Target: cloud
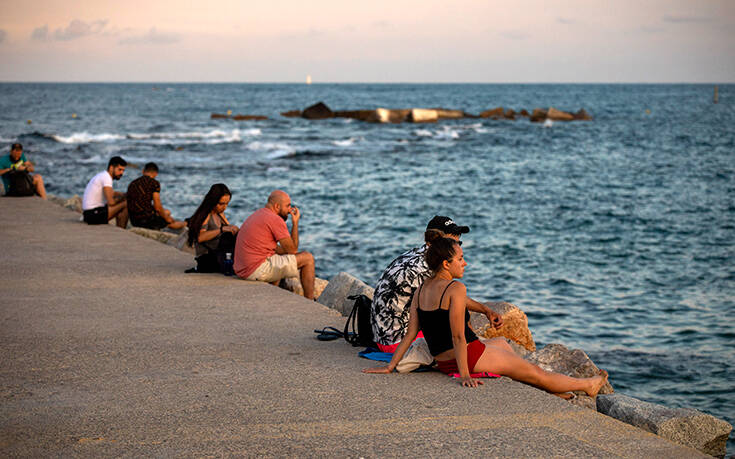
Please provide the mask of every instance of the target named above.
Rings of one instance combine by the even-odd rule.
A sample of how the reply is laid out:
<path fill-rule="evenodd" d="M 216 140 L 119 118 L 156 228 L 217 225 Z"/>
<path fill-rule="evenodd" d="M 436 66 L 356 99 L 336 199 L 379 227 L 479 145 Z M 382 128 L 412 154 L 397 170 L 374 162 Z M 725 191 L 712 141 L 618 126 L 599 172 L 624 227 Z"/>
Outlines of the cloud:
<path fill-rule="evenodd" d="M 56 29 L 53 36 L 55 40 L 64 41 L 72 40 L 87 36 L 101 33 L 106 26 L 108 22 L 107 20 L 99 20 L 88 23 L 77 19 L 73 19 L 66 28 L 62 28 Z"/>
<path fill-rule="evenodd" d="M 500 32 L 500 36 L 505 37 L 503 38 L 514 40 L 525 40 L 531 37 L 530 36 L 529 34 L 525 32 L 514 30 L 509 30 L 507 31 Z"/>
<path fill-rule="evenodd" d="M 31 35 L 31 39 L 37 41 L 44 41 L 48 40 L 48 25 L 43 25 L 45 26 L 38 27 L 34 29 Z"/>
<path fill-rule="evenodd" d="M 58 28 L 52 33 L 50 33 L 48 25 L 41 26 L 34 29 L 31 35 L 31 39 L 35 41 L 46 41 L 50 40 L 61 41 L 68 41 L 73 40 L 87 36 L 105 34 L 108 20 L 98 20 L 90 22 L 86 22 L 78 19 L 73 19 L 67 27 Z"/>
<path fill-rule="evenodd" d="M 7 33 L 4 29 L 0 29 L 0 43 L 3 43 L 7 37 Z"/>
<path fill-rule="evenodd" d="M 707 23 L 712 21 L 711 17 L 704 16 L 682 15 L 673 15 L 667 14 L 662 17 L 664 22 L 675 23 Z"/>
<path fill-rule="evenodd" d="M 561 17 L 557 17 L 556 20 L 556 22 L 561 24 L 568 25 L 574 24 L 577 22 L 573 19 Z"/>
<path fill-rule="evenodd" d="M 129 36 L 118 41 L 118 44 L 125 45 L 133 45 L 150 44 L 159 45 L 175 43 L 180 41 L 181 38 L 178 34 L 158 32 L 156 28 L 152 27 L 148 32 L 142 35 Z"/>

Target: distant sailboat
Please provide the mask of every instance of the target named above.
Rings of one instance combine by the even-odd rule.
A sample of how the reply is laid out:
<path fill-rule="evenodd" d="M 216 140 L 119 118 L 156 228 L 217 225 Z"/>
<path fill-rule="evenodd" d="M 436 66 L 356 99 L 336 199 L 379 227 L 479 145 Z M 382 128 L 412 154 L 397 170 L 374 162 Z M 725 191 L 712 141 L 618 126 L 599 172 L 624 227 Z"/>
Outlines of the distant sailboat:
<path fill-rule="evenodd" d="M 309 85 L 313 82 L 312 81 L 311 75 L 307 75 L 306 78 L 306 84 Z"/>

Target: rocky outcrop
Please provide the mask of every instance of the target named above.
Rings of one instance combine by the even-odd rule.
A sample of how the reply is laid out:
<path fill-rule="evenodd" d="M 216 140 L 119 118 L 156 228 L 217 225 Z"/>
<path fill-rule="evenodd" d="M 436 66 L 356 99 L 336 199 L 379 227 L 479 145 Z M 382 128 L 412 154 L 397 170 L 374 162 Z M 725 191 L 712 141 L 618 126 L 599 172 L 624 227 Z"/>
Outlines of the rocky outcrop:
<path fill-rule="evenodd" d="M 291 278 L 285 278 L 280 281 L 279 287 L 301 296 L 304 296 L 304 292 L 303 287 L 298 277 L 293 277 Z M 328 284 L 328 281 L 317 277 L 316 279 L 315 277 L 314 294 L 317 300 Z"/>
<path fill-rule="evenodd" d="M 326 119 L 334 117 L 334 113 L 332 111 L 327 105 L 322 102 L 319 102 L 307 108 L 301 113 L 302 117 L 306 119 L 315 120 Z"/>
<path fill-rule="evenodd" d="M 499 119 L 503 117 L 504 113 L 504 108 L 502 107 L 497 107 L 493 109 L 486 110 L 480 113 L 479 117 L 482 118 L 488 118 Z"/>
<path fill-rule="evenodd" d="M 583 109 L 581 109 L 572 116 L 574 116 L 574 120 L 578 120 L 587 121 L 592 120 L 592 117 Z"/>
<path fill-rule="evenodd" d="M 546 115 L 547 111 L 543 109 L 539 108 L 535 108 L 529 116 L 530 121 L 533 122 L 542 122 L 546 119 Z"/>
<path fill-rule="evenodd" d="M 238 114 L 233 116 L 232 115 L 232 119 L 236 121 L 243 121 L 256 120 L 254 121 L 263 120 L 267 120 L 268 118 L 267 116 L 259 115 L 244 115 Z"/>
<path fill-rule="evenodd" d="M 415 123 L 420 123 L 435 122 L 439 119 L 437 110 L 428 109 L 424 109 L 414 108 L 410 112 L 408 120 Z"/>
<path fill-rule="evenodd" d="M 348 296 L 364 294 L 372 300 L 374 289 L 350 274 L 345 272 L 341 272 L 333 277 L 319 297 L 318 302 L 326 306 L 338 311 L 344 316 L 348 316 L 354 305 L 354 300 L 348 299 Z"/>
<path fill-rule="evenodd" d="M 694 409 L 687 408 L 673 409 L 664 406 L 642 401 L 620 394 L 598 395 L 596 405 L 598 411 L 628 424 L 638 427 L 667 439 L 673 442 L 691 447 L 709 455 L 722 458 L 726 452 L 726 443 L 732 428 L 729 423 Z"/>
<path fill-rule="evenodd" d="M 516 306 L 510 303 L 504 302 L 488 302 L 484 304 L 489 307 L 503 318 L 503 326 L 499 329 L 495 329 L 488 323 L 485 316 L 478 314 L 472 314 L 472 326 L 478 331 L 478 336 L 486 338 L 492 338 L 500 336 L 504 337 L 520 345 L 529 352 L 536 351 L 536 346 L 532 334 L 528 326 L 528 320 L 526 314 Z"/>
<path fill-rule="evenodd" d="M 546 114 L 546 118 L 556 121 L 570 121 L 574 120 L 574 116 L 570 113 L 558 110 L 550 106 Z"/>
<path fill-rule="evenodd" d="M 238 121 L 255 120 L 267 120 L 268 118 L 267 116 L 259 115 L 245 115 L 239 114 L 235 115 L 225 114 L 212 113 L 210 117 L 212 119 L 230 119 Z"/>
<path fill-rule="evenodd" d="M 515 120 L 517 116 L 524 116 L 535 122 L 543 121 L 547 119 L 566 121 L 579 120 L 588 120 L 592 118 L 582 109 L 576 114 L 567 113 L 551 107 L 547 109 L 536 108 L 531 115 L 524 109 L 517 113 L 512 109 L 507 109 L 499 107 L 483 111 L 478 115 L 469 114 L 461 110 L 441 108 L 430 108 L 390 109 L 381 107 L 371 110 L 352 110 L 332 111 L 324 102 L 319 102 L 302 111 L 294 110 L 280 113 L 285 117 L 302 117 L 308 119 L 326 119 L 335 117 L 355 119 L 366 122 L 381 123 L 396 123 L 407 122 L 422 123 L 465 118 L 482 118 Z"/>

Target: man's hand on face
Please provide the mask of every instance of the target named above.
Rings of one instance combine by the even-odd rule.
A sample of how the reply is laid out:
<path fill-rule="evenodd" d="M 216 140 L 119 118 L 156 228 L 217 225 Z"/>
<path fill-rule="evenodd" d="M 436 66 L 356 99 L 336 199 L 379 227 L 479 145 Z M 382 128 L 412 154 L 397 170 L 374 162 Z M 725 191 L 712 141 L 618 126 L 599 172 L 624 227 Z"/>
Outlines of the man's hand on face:
<path fill-rule="evenodd" d="M 297 224 L 300 218 L 300 211 L 298 208 L 294 207 L 292 207 L 290 212 L 292 217 L 292 222 Z"/>

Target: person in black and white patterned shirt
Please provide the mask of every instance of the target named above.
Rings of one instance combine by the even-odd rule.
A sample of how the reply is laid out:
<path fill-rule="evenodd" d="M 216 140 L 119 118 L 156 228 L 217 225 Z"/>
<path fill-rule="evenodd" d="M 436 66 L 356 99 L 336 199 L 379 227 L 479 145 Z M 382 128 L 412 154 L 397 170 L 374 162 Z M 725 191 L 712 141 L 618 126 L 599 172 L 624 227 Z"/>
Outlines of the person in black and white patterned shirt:
<path fill-rule="evenodd" d="M 444 216 L 434 216 L 428 224 L 424 236 L 425 244 L 404 253 L 391 262 L 382 274 L 376 285 L 371 308 L 371 322 L 375 341 L 381 351 L 393 353 L 406 332 L 409 320 L 409 310 L 408 306 L 416 289 L 432 274 L 425 261 L 424 255 L 432 240 L 443 237 L 459 240 L 461 235 L 470 231 L 468 226 L 458 226 L 451 218 Z M 490 321 L 497 329 L 502 325 L 502 319 L 491 309 L 469 298 L 467 302 L 474 303 L 483 310 Z"/>

